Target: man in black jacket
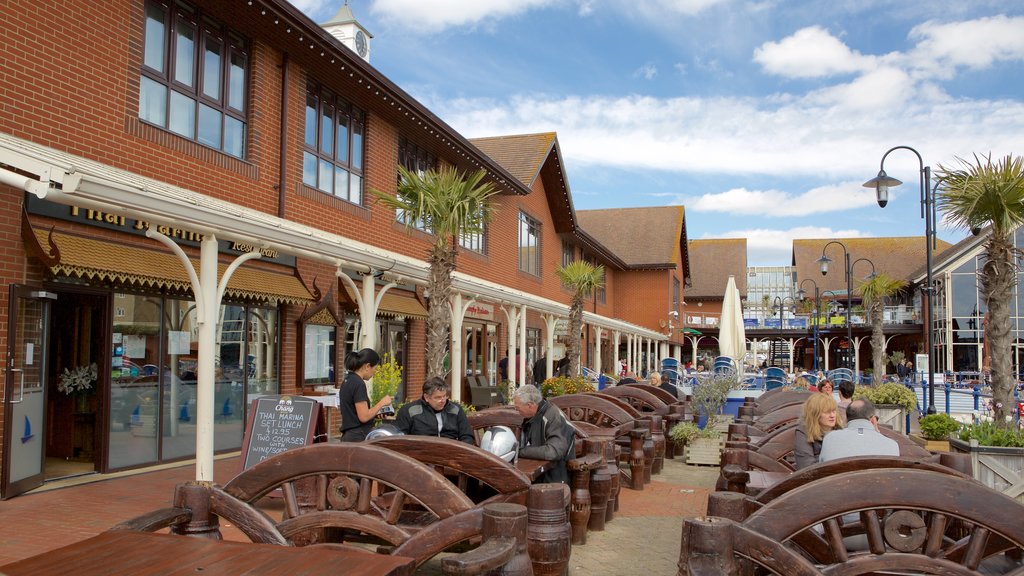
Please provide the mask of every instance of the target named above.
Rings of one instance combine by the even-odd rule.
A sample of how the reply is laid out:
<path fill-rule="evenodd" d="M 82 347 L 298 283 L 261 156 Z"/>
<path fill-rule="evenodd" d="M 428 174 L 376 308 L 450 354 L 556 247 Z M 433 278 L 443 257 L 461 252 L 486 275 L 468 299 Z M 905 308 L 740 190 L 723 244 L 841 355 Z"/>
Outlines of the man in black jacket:
<path fill-rule="evenodd" d="M 475 445 L 475 438 L 463 408 L 457 403 L 448 400 L 449 385 L 438 377 L 432 377 L 423 384 L 423 395 L 421 399 L 404 405 L 399 409 L 395 423 L 396 428 L 406 434 L 445 437 Z"/>
<path fill-rule="evenodd" d="M 517 410 L 524 419 L 521 436 L 519 456 L 525 458 L 551 461 L 550 466 L 536 482 L 552 482 L 569 483 L 569 477 L 566 465 L 567 460 L 575 457 L 575 430 L 558 407 L 543 399 L 540 390 L 532 385 L 523 385 L 514 392 L 514 403 Z"/>

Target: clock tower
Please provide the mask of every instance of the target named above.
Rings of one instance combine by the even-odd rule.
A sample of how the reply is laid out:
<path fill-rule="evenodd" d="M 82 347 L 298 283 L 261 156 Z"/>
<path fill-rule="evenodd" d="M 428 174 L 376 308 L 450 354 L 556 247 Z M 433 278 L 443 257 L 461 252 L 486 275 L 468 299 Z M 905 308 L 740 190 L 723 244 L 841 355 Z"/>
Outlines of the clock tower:
<path fill-rule="evenodd" d="M 370 51 L 370 42 L 373 36 L 355 19 L 348 4 L 348 0 L 345 0 L 343 5 L 332 19 L 321 24 L 322 27 L 360 57 L 369 63 Z"/>

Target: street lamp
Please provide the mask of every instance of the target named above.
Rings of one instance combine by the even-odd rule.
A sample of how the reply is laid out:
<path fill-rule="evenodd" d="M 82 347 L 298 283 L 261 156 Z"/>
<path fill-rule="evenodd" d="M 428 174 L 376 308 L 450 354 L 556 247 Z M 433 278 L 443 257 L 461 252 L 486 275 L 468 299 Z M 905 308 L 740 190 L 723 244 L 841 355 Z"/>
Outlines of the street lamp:
<path fill-rule="evenodd" d="M 813 279 L 808 278 L 799 283 L 799 288 L 797 292 L 797 298 L 802 301 L 806 300 L 807 293 L 803 288 L 804 283 L 809 282 L 814 286 L 814 300 L 813 335 L 813 370 L 816 374 L 818 370 L 818 358 L 817 354 L 818 334 L 818 322 L 820 314 L 820 298 L 819 287 Z"/>
<path fill-rule="evenodd" d="M 931 173 L 930 166 L 925 166 L 921 155 L 914 148 L 907 146 L 896 146 L 886 151 L 882 156 L 878 175 L 862 185 L 866 187 L 875 189 L 878 205 L 883 208 L 888 204 L 888 188 L 902 185 L 901 181 L 887 175 L 884 170 L 885 159 L 893 151 L 903 149 L 912 152 L 919 161 L 919 191 L 921 218 L 925 219 L 926 265 L 927 274 L 926 285 L 921 289 L 927 295 L 927 312 L 926 347 L 928 354 L 929 375 L 928 380 L 928 400 L 927 415 L 936 413 L 934 394 L 935 366 L 934 339 L 934 293 L 932 256 L 936 243 L 935 221 L 936 215 L 935 191 L 931 186 Z"/>
<path fill-rule="evenodd" d="M 851 311 L 852 305 L 852 274 L 854 266 L 859 262 L 864 261 L 871 265 L 872 272 L 866 279 L 874 278 L 875 274 L 875 268 L 873 262 L 866 258 L 859 258 L 851 262 L 851 257 L 845 244 L 837 240 L 833 240 L 825 244 L 822 251 L 822 255 L 817 261 L 820 266 L 820 271 L 823 276 L 827 275 L 829 269 L 829 265 L 833 260 L 826 255 L 826 251 L 830 245 L 835 244 L 841 247 L 844 251 L 845 265 L 845 276 L 847 295 L 846 317 L 847 333 L 847 341 L 849 349 L 852 353 L 853 349 L 852 334 Z M 856 364 L 854 361 L 854 366 L 847 366 L 855 369 Z M 846 362 L 850 363 L 849 358 Z"/>
<path fill-rule="evenodd" d="M 795 304 L 795 300 L 791 297 L 785 297 L 775 296 L 773 303 L 773 309 L 778 309 L 780 321 L 780 331 L 779 335 L 780 347 L 784 341 L 783 336 L 783 312 L 785 308 L 785 301 L 789 299 L 791 306 Z"/>

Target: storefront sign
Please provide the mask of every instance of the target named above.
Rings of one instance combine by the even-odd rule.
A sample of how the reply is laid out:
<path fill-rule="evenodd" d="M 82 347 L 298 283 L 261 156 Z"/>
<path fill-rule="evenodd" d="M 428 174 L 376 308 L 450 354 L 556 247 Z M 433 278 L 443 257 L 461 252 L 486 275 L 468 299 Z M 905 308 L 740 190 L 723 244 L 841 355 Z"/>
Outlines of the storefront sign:
<path fill-rule="evenodd" d="M 466 312 L 466 316 L 471 318 L 491 321 L 495 320 L 494 306 L 490 304 L 478 302 L 474 302 L 467 307 Z"/>
<path fill-rule="evenodd" d="M 28 213 L 127 233 L 143 237 L 148 229 L 155 226 L 156 231 L 174 240 L 179 244 L 198 247 L 203 238 L 203 234 L 192 230 L 165 225 L 155 225 L 145 221 L 96 210 L 58 204 L 44 200 L 30 194 L 26 206 Z M 261 260 L 295 267 L 296 260 L 294 256 L 281 254 L 278 250 L 267 249 L 239 242 L 219 240 L 219 252 L 231 254 L 241 254 L 255 250 L 260 250 L 262 256 Z"/>

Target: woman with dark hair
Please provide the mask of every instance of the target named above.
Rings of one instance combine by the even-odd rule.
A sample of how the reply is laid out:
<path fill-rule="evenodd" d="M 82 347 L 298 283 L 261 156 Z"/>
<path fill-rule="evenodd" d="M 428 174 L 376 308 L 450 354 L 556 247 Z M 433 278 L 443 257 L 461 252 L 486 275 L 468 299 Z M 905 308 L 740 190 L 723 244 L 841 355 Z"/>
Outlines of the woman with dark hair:
<path fill-rule="evenodd" d="M 343 442 L 361 442 L 373 428 L 373 420 L 381 409 L 392 402 L 392 396 L 385 396 L 371 409 L 365 381 L 373 377 L 381 359 L 374 350 L 367 348 L 348 353 L 345 359 L 346 374 L 339 391 L 339 407 L 342 419 L 341 428 Z"/>

